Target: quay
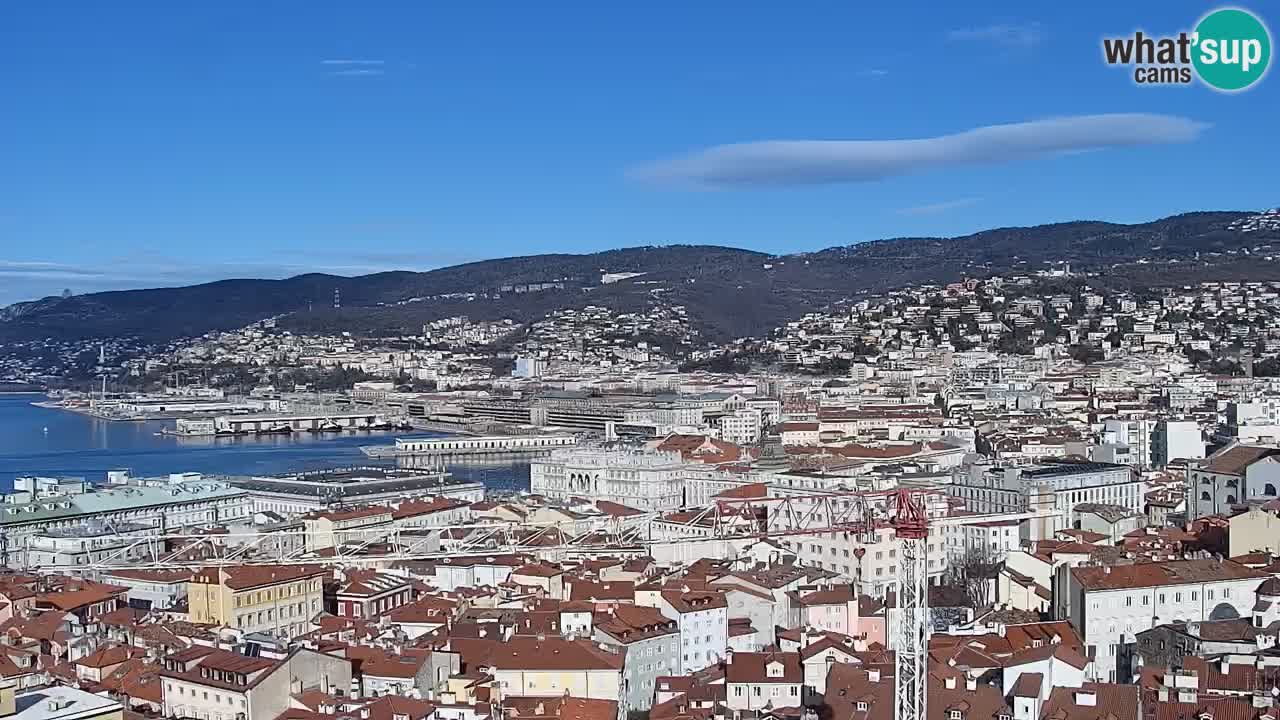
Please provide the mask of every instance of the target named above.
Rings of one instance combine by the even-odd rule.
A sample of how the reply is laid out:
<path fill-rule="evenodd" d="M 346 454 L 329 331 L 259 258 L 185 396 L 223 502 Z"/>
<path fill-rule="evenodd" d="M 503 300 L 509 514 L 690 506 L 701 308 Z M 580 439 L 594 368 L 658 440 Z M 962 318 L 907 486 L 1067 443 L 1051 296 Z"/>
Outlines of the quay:
<path fill-rule="evenodd" d="M 179 419 L 173 434 L 186 436 L 207 435 L 222 435 L 283 434 L 295 432 L 340 432 L 344 430 L 375 429 L 393 429 L 376 413 L 345 413 L 341 414 L 272 415 L 225 415 L 214 418 L 192 419 Z"/>
<path fill-rule="evenodd" d="M 467 455 L 543 455 L 557 449 L 576 446 L 577 438 L 571 435 L 553 434 L 545 435 L 460 437 L 423 439 L 396 439 L 394 445 L 366 446 L 360 449 L 370 457 L 440 456 Z"/>

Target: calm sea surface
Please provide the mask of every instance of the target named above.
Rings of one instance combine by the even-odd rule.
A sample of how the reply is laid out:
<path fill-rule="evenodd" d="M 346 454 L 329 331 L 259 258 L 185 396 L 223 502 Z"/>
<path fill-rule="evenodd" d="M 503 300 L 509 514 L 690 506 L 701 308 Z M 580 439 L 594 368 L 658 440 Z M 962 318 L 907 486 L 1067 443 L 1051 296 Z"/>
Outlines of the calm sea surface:
<path fill-rule="evenodd" d="M 394 465 L 390 462 L 373 462 L 358 449 L 363 445 L 390 444 L 394 437 L 431 437 L 433 433 L 364 432 L 339 436 L 303 433 L 284 436 L 217 438 L 184 438 L 156 435 L 163 427 L 172 427 L 172 421 L 125 422 L 100 420 L 66 411 L 35 407 L 31 403 L 45 398 L 34 394 L 0 394 L 0 489 L 10 489 L 14 478 L 22 475 L 80 476 L 100 483 L 108 470 L 124 469 L 139 477 L 166 475 L 172 472 L 198 472 L 207 474 L 258 475 L 359 465 Z M 493 489 L 527 489 L 529 480 L 528 462 L 489 464 L 452 464 L 447 468 L 458 478 L 481 481 Z"/>

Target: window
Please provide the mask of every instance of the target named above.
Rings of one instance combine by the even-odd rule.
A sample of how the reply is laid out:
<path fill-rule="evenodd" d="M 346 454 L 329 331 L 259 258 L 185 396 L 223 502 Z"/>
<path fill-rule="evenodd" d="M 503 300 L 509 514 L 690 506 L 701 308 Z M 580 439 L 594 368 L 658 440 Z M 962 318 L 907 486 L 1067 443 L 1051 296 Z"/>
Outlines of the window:
<path fill-rule="evenodd" d="M 949 720 L 962 720 L 962 712 L 959 710 L 950 710 L 948 714 Z"/>
<path fill-rule="evenodd" d="M 856 704 L 856 709 L 860 712 L 864 712 L 868 711 L 868 704 L 864 701 L 858 701 Z"/>

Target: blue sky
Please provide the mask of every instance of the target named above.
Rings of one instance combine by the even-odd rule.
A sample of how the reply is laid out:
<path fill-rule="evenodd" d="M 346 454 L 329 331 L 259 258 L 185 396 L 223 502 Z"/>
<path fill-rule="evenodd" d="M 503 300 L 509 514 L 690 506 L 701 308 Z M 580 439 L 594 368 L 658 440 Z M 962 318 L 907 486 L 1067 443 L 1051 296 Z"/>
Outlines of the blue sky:
<path fill-rule="evenodd" d="M 1199 2 L 1047 3 L 652 2 L 627 4 L 588 2 L 124 2 L 26 3 L 8 9 L 0 40 L 0 304 L 61 292 L 176 284 L 227 277 L 280 277 L 311 270 L 355 274 L 393 268 L 424 269 L 489 257 L 671 243 L 722 244 L 782 253 L 903 235 L 956 235 L 991 227 L 1087 218 L 1137 222 L 1195 209 L 1259 209 L 1280 203 L 1273 169 L 1280 165 L 1280 83 L 1274 72 L 1248 92 L 1226 95 L 1201 87 L 1135 87 L 1127 70 L 1102 64 L 1101 36 L 1186 30 L 1211 6 Z"/>

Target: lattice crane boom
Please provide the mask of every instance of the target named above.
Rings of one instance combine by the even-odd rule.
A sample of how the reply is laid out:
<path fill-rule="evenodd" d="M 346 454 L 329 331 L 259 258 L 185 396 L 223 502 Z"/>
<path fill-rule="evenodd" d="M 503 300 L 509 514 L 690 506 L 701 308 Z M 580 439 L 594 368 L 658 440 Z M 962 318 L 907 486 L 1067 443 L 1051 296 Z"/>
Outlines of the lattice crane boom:
<path fill-rule="evenodd" d="M 927 559 L 928 517 L 913 491 L 903 489 L 895 492 L 892 499 L 893 513 L 891 524 L 901 542 L 898 572 L 899 585 L 898 600 L 899 617 L 895 657 L 895 720 L 925 720 L 927 700 L 927 655 L 930 624 L 928 613 L 928 582 Z"/>

